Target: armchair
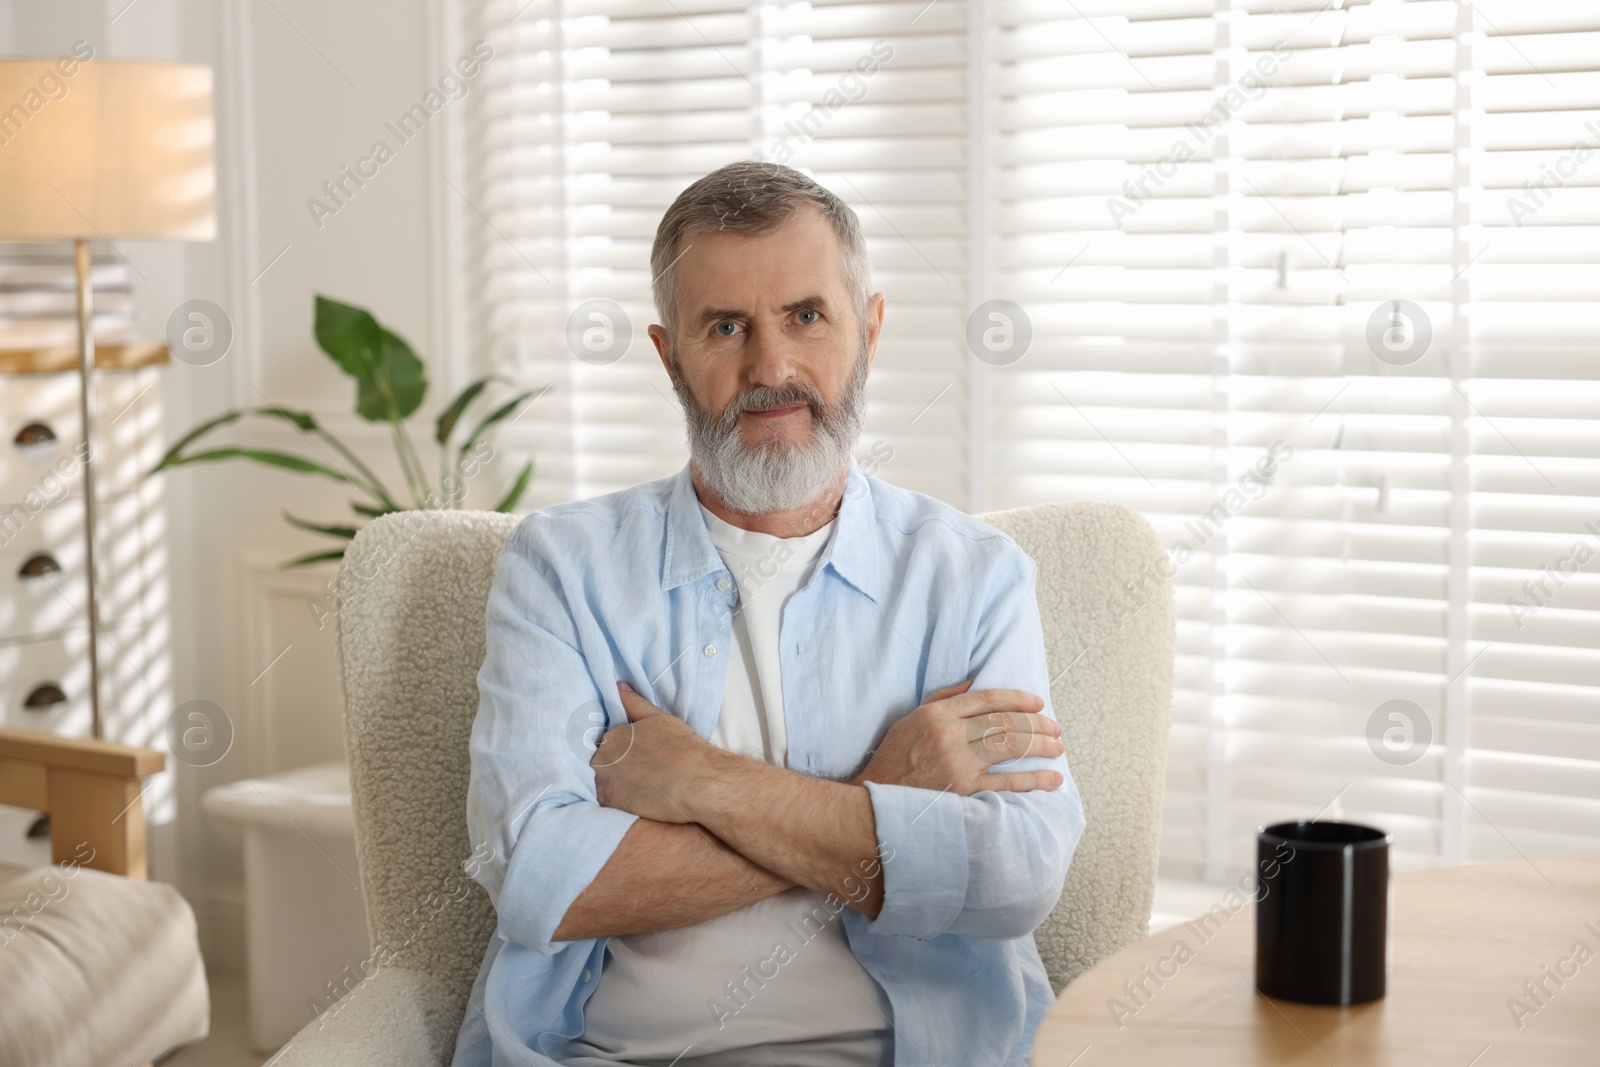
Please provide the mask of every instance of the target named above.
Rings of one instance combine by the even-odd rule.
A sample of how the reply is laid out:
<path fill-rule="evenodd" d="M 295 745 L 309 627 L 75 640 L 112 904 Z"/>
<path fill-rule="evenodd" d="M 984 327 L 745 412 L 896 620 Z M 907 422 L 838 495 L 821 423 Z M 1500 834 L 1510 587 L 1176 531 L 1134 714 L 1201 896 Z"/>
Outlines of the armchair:
<path fill-rule="evenodd" d="M 337 625 L 359 861 L 373 951 L 364 980 L 305 1027 L 271 1062 L 274 1067 L 438 1067 L 448 1062 L 495 916 L 485 893 L 461 871 L 471 851 L 465 820 L 470 729 L 479 703 L 475 677 L 485 653 L 485 609 L 497 554 L 520 517 L 482 512 L 396 512 L 373 521 L 354 538 L 340 568 Z M 1053 678 L 1051 693 L 1088 820 L 1058 906 L 1034 934 L 1055 991 L 1101 959 L 1145 934 L 1154 890 L 1172 686 L 1174 617 L 1164 549 L 1147 523 L 1127 507 L 1098 504 L 1049 504 L 978 516 L 1015 540 L 1039 564 L 1036 588 Z"/>

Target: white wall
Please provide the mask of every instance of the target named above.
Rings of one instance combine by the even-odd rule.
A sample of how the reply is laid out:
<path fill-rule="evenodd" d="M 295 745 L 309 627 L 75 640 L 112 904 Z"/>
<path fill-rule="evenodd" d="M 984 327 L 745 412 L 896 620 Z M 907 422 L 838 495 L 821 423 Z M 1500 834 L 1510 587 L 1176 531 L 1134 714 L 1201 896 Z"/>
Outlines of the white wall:
<path fill-rule="evenodd" d="M 85 38 L 102 58 L 176 59 L 210 64 L 215 71 L 219 237 L 209 244 L 117 242 L 148 283 L 136 281 L 141 329 L 150 338 L 164 337 L 167 317 L 182 301 L 204 297 L 224 307 L 233 324 L 234 346 L 223 360 L 202 368 L 174 361 L 167 371 L 168 441 L 229 407 L 274 405 L 311 410 L 397 489 L 403 486 L 388 435 L 351 416 L 355 389 L 315 346 L 311 333 L 314 292 L 362 305 L 411 342 L 430 368 L 429 416 L 460 383 L 445 368 L 439 305 L 434 171 L 448 108 L 416 139 L 402 146 L 383 125 L 418 100 L 444 67 L 435 0 L 54 0 L 0 0 L 0 50 L 7 54 L 56 54 Z M 195 907 L 209 964 L 230 969 L 243 962 L 239 855 L 234 833 L 202 821 L 197 808 L 200 791 L 219 783 L 342 757 L 342 729 L 331 620 L 319 628 L 316 610 L 335 567 L 280 571 L 279 562 L 332 543 L 286 526 L 279 513 L 285 508 L 313 521 L 346 522 L 353 494 L 328 481 L 232 462 L 168 472 L 175 703 L 202 698 L 220 705 L 235 726 L 234 748 L 205 771 L 179 765 L 177 824 L 152 829 L 154 874 L 180 885 Z M 396 148 L 395 158 L 318 228 L 305 202 L 382 137 Z M 287 424 L 262 422 L 233 439 L 317 457 Z M 427 434 L 417 434 L 417 448 L 431 466 Z"/>

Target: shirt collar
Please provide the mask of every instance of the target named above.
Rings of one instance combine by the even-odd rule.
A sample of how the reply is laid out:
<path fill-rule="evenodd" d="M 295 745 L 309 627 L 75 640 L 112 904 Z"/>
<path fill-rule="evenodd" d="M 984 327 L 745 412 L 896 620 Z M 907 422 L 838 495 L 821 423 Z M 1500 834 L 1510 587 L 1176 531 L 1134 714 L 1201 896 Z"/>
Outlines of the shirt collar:
<path fill-rule="evenodd" d="M 883 570 L 878 557 L 876 510 L 869 479 L 852 454 L 840 509 L 835 520 L 837 525 L 819 565 L 828 566 L 875 603 L 883 596 Z M 674 477 L 666 508 L 666 533 L 662 570 L 662 590 L 670 590 L 726 568 L 707 529 L 692 479 L 692 460 Z"/>

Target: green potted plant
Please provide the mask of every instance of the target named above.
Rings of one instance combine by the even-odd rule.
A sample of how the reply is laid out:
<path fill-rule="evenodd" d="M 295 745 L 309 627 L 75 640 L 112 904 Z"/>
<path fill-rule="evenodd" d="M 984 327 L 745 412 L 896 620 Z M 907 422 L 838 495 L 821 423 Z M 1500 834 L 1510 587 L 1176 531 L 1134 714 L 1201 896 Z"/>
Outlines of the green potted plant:
<path fill-rule="evenodd" d="M 340 369 L 357 380 L 356 414 L 371 422 L 388 422 L 410 501 L 402 503 L 360 457 L 307 413 L 275 406 L 232 410 L 197 426 L 183 436 L 145 476 L 183 465 L 240 458 L 287 470 L 329 478 L 353 487 L 366 498 L 349 502 L 358 522 L 349 524 L 313 523 L 282 512 L 290 525 L 349 542 L 364 520 L 401 510 L 463 506 L 466 481 L 486 459 L 486 431 L 514 413 L 535 391 L 522 391 L 480 416 L 457 444 L 454 440 L 469 411 L 487 407 L 486 388 L 497 382 L 511 384 L 502 375 L 488 375 L 467 385 L 437 418 L 433 436 L 439 452 L 439 485 L 433 487 L 404 422 L 423 403 L 428 385 L 423 364 L 406 341 L 379 323 L 368 310 L 316 295 L 314 333 L 318 344 Z M 186 452 L 203 435 L 249 415 L 290 422 L 322 457 L 314 459 L 282 451 L 229 446 Z M 494 510 L 512 512 L 532 479 L 533 463 L 527 462 Z M 290 568 L 343 558 L 345 545 L 305 555 L 283 564 Z M 318 438 L 340 456 L 348 469 L 341 469 L 317 445 Z"/>

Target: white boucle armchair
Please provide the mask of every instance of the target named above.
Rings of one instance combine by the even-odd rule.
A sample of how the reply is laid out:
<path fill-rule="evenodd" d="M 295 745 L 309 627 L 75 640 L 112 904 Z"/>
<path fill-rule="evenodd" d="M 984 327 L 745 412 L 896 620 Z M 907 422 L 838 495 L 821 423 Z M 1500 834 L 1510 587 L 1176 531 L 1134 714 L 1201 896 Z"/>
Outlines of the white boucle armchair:
<path fill-rule="evenodd" d="M 464 812 L 470 771 L 468 740 L 478 701 L 476 675 L 485 655 L 485 608 L 498 553 L 520 517 L 484 512 L 398 512 L 373 521 L 352 542 L 339 571 L 337 625 L 360 874 L 374 952 L 358 985 L 309 1024 L 269 1062 L 275 1067 L 434 1067 L 447 1064 L 495 918 L 486 893 L 462 873 L 472 858 Z M 1064 725 L 1068 760 L 1084 804 L 1087 826 L 1056 909 L 1034 934 L 1056 992 L 1097 961 L 1146 934 L 1156 873 L 1173 675 L 1174 616 L 1166 553 L 1148 523 L 1124 506 L 1080 503 L 1043 505 L 977 516 L 1016 541 L 1038 564 L 1036 588 L 1052 676 L 1051 703 Z"/>

